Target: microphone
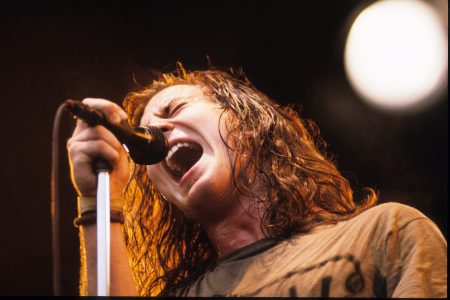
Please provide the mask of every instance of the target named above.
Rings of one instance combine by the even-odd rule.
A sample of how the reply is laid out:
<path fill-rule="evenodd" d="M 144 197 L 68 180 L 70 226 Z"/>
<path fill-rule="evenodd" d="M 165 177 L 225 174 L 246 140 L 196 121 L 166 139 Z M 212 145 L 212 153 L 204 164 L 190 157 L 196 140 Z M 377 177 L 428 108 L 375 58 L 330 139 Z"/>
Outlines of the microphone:
<path fill-rule="evenodd" d="M 90 126 L 102 125 L 114 134 L 121 143 L 125 145 L 131 158 L 136 164 L 147 165 L 159 163 L 160 161 L 164 160 L 168 152 L 168 142 L 163 133 L 159 128 L 151 126 L 149 127 L 137 127 L 133 130 L 126 120 L 123 120 L 120 124 L 114 125 L 108 122 L 103 112 L 88 106 L 78 101 L 69 99 L 65 101 L 66 108 L 72 115 L 85 121 Z"/>

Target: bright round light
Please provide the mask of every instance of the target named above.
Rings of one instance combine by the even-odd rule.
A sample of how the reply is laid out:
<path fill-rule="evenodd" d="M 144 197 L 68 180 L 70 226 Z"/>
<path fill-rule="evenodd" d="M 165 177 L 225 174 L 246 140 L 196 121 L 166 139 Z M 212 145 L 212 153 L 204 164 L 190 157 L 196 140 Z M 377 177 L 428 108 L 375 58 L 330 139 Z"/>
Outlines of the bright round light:
<path fill-rule="evenodd" d="M 396 110 L 411 108 L 432 99 L 446 84 L 448 65 L 448 42 L 446 29 L 436 11 L 427 4 L 419 0 L 385 0 L 374 3 L 361 12 L 351 27 L 346 44 L 344 61 L 347 75 L 351 84 L 355 90 L 362 98 L 379 107 Z"/>

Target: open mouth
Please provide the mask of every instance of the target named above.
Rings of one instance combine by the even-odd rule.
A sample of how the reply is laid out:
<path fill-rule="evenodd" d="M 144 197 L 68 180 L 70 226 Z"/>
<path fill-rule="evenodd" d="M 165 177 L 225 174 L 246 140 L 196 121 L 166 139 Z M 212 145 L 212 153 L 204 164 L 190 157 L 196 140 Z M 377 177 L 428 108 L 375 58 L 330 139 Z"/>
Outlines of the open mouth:
<path fill-rule="evenodd" d="M 188 142 L 178 143 L 175 145 L 173 145 L 169 151 L 165 161 L 169 171 L 172 175 L 177 181 L 181 179 L 200 159 L 203 154 L 203 150 L 200 145 Z"/>

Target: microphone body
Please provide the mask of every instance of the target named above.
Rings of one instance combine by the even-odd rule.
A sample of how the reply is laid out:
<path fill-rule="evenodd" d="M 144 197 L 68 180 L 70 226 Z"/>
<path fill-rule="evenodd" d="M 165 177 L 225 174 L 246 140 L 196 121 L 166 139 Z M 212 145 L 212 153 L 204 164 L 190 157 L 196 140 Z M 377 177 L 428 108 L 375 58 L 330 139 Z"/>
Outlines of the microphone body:
<path fill-rule="evenodd" d="M 78 101 L 72 100 L 66 100 L 66 109 L 73 115 L 83 120 L 91 126 L 102 125 L 114 134 L 121 143 L 125 145 L 131 158 L 136 164 L 147 165 L 159 163 L 160 161 L 164 160 L 168 152 L 168 142 L 163 133 L 159 128 L 151 126 L 149 127 L 138 127 L 135 129 L 131 128 L 127 121 L 125 120 L 118 124 L 112 124 L 108 122 L 103 112 L 92 108 Z"/>

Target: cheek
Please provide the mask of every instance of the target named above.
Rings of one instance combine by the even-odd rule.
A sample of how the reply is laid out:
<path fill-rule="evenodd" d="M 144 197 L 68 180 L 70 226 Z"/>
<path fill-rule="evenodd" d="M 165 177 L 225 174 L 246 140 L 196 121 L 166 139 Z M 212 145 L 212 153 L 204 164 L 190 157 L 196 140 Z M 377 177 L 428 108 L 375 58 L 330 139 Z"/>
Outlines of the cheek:
<path fill-rule="evenodd" d="M 151 166 L 147 166 L 147 172 L 150 180 L 154 185 L 155 187 L 169 202 L 174 203 L 174 200 L 177 196 L 172 185 L 174 184 L 168 179 L 169 178 L 163 176 L 162 166 L 156 165 L 149 165 Z"/>
<path fill-rule="evenodd" d="M 147 173 L 151 180 L 152 181 L 153 181 L 152 174 L 154 174 L 153 170 L 154 168 L 154 166 L 153 165 L 149 165 L 145 168 L 147 169 Z"/>
<path fill-rule="evenodd" d="M 160 172 L 158 165 L 151 165 L 147 166 L 147 172 L 150 180 L 156 187 L 160 192 L 164 192 L 161 189 L 162 186 L 163 188 L 163 178 L 158 174 L 161 174 L 161 170 Z"/>

